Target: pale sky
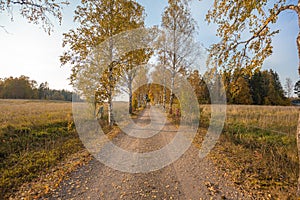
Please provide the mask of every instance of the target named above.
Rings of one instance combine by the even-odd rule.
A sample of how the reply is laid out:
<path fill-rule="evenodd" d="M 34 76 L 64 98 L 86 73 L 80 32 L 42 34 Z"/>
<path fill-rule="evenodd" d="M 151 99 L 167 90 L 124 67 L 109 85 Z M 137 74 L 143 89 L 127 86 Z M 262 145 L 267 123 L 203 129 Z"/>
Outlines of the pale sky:
<path fill-rule="evenodd" d="M 42 30 L 40 26 L 31 24 L 14 12 L 14 21 L 12 22 L 9 15 L 5 12 L 1 13 L 0 21 L 0 25 L 5 27 L 9 34 L 0 28 L 0 78 L 10 77 L 8 76 L 18 77 L 24 74 L 39 83 L 47 81 L 53 89 L 71 89 L 68 78 L 71 72 L 70 66 L 60 66 L 59 56 L 62 55 L 63 50 L 62 45 L 62 34 L 66 32 L 70 29 L 76 27 L 73 21 L 74 10 L 80 1 L 76 0 L 71 2 L 72 3 L 63 10 L 63 21 L 61 27 L 54 19 L 54 31 L 50 36 Z M 274 52 L 272 56 L 267 59 L 263 68 L 267 70 L 271 68 L 278 72 L 283 86 L 286 77 L 291 77 L 294 83 L 298 80 L 299 76 L 297 72 L 298 62 L 296 44 L 296 39 L 298 28 L 296 15 L 293 12 L 289 11 L 279 16 L 279 23 L 275 26 L 282 31 L 274 39 Z M 211 7 L 212 0 L 201 0 L 203 1 L 194 0 L 192 4 L 192 13 L 199 26 L 199 33 L 197 37 L 198 41 L 204 45 L 204 47 L 208 47 L 213 43 L 219 41 L 215 35 L 216 25 L 209 25 L 204 21 L 207 10 Z M 138 0 L 139 3 L 144 6 L 147 14 L 146 21 L 146 26 L 160 25 L 161 19 L 161 14 L 168 0 Z M 205 68 L 205 66 L 200 67 Z"/>

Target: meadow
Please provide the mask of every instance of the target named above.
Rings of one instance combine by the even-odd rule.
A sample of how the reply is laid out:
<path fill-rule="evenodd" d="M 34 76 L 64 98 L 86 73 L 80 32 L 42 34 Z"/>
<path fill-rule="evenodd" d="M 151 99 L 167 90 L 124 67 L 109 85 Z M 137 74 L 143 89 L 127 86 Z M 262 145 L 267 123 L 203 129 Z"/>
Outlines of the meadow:
<path fill-rule="evenodd" d="M 233 182 L 242 190 L 246 190 L 256 199 L 294 199 L 297 186 L 298 171 L 298 157 L 296 141 L 296 134 L 298 118 L 300 109 L 298 107 L 282 106 L 257 106 L 235 105 L 227 105 L 226 118 L 224 129 L 216 146 L 209 156 L 214 160 L 215 164 L 231 176 Z M 208 127 L 210 122 L 210 105 L 201 105 L 201 114 L 199 131 L 197 135 L 194 139 L 194 144 L 201 148 L 201 143 Z"/>
<path fill-rule="evenodd" d="M 48 172 L 62 161 L 72 154 L 77 152 L 83 148 L 75 130 L 72 118 L 72 105 L 70 102 L 50 101 L 22 100 L 0 100 L 0 108 L 1 112 L 0 121 L 0 172 L 1 176 L 0 183 L 0 192 L 4 198 L 8 198 L 16 192 L 21 185 L 39 177 Z"/>

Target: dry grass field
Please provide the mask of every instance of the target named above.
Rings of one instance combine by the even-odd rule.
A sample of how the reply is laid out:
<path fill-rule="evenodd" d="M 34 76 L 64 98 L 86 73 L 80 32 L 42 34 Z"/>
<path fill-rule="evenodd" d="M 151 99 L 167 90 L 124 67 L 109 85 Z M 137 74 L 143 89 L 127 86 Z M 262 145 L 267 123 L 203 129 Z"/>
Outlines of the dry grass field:
<path fill-rule="evenodd" d="M 7 197 L 14 193 L 22 184 L 41 176 L 67 157 L 83 148 L 75 130 L 72 119 L 72 104 L 66 102 L 19 100 L 0 100 L 0 108 L 1 112 L 0 119 L 0 172 L 1 176 L 0 183 L 0 192 L 3 197 Z"/>
<path fill-rule="evenodd" d="M 32 126 L 38 126 L 45 125 L 45 123 L 57 123 L 66 121 L 71 120 L 72 106 L 71 102 L 53 101 L 27 100 L 6 100 L 2 99 L 0 102 L 1 113 L 0 124 L 0 130 L 8 126 L 19 127 L 17 128 Z"/>
<path fill-rule="evenodd" d="M 217 165 L 232 177 L 234 182 L 243 190 L 246 190 L 254 195 L 255 199 L 294 199 L 296 190 L 298 174 L 298 159 L 296 141 L 295 136 L 300 108 L 296 107 L 268 106 L 256 106 L 228 105 L 227 108 L 225 126 L 218 143 L 210 155 Z M 210 105 L 203 105 L 201 108 L 200 129 L 199 133 L 194 140 L 195 145 L 201 146 L 202 139 L 210 122 Z"/>

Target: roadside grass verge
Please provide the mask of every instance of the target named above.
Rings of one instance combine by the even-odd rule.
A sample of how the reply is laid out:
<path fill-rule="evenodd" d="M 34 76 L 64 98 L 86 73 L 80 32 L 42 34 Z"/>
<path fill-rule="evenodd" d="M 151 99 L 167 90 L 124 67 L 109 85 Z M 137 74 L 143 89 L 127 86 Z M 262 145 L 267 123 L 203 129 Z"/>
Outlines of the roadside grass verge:
<path fill-rule="evenodd" d="M 296 142 L 295 137 L 283 135 L 275 135 L 271 132 L 241 127 L 236 127 L 231 129 L 227 129 L 221 136 L 219 141 L 215 148 L 211 153 L 210 156 L 219 167 L 227 173 L 231 175 L 233 182 L 242 190 L 246 190 L 256 199 L 260 198 L 271 199 L 294 199 L 297 185 L 298 169 L 298 164 Z"/>
<path fill-rule="evenodd" d="M 216 147 L 212 150 L 209 156 L 219 168 L 230 174 L 235 184 L 242 190 L 246 190 L 253 198 L 258 199 L 262 198 L 267 199 L 295 199 L 295 194 L 297 186 L 298 170 L 298 160 L 296 140 L 296 131 L 299 112 L 299 108 L 292 107 L 272 106 L 254 106 L 232 105 L 227 105 L 226 120 L 224 128 Z M 201 106 L 201 114 L 199 131 L 194 141 L 196 145 L 201 146 L 202 139 L 205 134 L 210 121 L 210 105 Z"/>
<path fill-rule="evenodd" d="M 215 147 L 208 155 L 220 169 L 224 171 L 240 189 L 246 191 L 255 199 L 296 199 L 295 195 L 297 187 L 298 171 L 298 157 L 296 141 L 296 134 L 298 118 L 300 109 L 296 107 L 285 106 L 261 106 L 227 105 L 226 118 L 223 131 Z M 201 145 L 209 127 L 211 118 L 211 105 L 200 105 L 200 119 L 198 132 L 194 138 L 193 143 L 197 148 L 201 148 Z M 171 117 L 174 124 L 180 125 L 180 115 L 173 114 Z M 174 105 L 175 110 L 179 105 Z"/>
<path fill-rule="evenodd" d="M 30 181 L 35 178 L 46 172 L 70 155 L 77 152 L 83 148 L 82 144 L 78 138 L 74 129 L 68 130 L 68 123 L 56 123 L 42 128 L 38 127 L 31 127 L 24 132 L 24 129 L 15 129 L 11 127 L 2 130 L 0 146 L 0 153 L 1 157 L 0 172 L 2 176 L 0 183 L 1 193 L 9 195 L 13 193 L 22 183 Z"/>
<path fill-rule="evenodd" d="M 9 100 L 0 100 L 0 106 L 2 114 L 0 118 L 0 172 L 1 176 L 0 183 L 0 192 L 5 199 L 13 195 L 23 183 L 29 182 L 41 176 L 50 170 L 60 162 L 64 160 L 69 156 L 83 149 L 83 147 L 76 133 L 71 114 L 71 103 L 50 101 Z"/>

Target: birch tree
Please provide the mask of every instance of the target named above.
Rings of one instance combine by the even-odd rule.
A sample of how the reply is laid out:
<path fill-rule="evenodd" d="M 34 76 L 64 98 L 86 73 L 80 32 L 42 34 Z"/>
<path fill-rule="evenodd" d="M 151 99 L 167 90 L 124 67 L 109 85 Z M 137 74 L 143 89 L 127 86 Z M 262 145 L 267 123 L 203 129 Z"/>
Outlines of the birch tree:
<path fill-rule="evenodd" d="M 163 55 L 162 59 L 158 65 L 156 66 L 155 67 L 155 71 L 152 72 L 151 75 L 152 80 L 156 83 L 160 84 L 162 87 L 162 98 L 161 96 L 162 104 L 163 108 L 166 109 L 167 99 L 169 96 L 167 93 L 167 86 L 170 85 L 168 79 L 169 81 L 171 77 L 169 71 L 165 68 L 167 67 L 165 58 Z M 164 51 L 163 54 L 164 55 L 165 55 Z"/>
<path fill-rule="evenodd" d="M 163 44 L 168 44 L 168 46 L 163 46 L 160 52 L 161 56 L 165 59 L 163 62 L 171 72 L 171 79 L 170 92 L 171 90 L 169 105 L 169 114 L 172 114 L 172 108 L 174 97 L 174 90 L 175 78 L 176 74 L 184 71 L 192 65 L 194 61 L 194 57 L 198 52 L 199 48 L 195 48 L 195 42 L 193 36 L 195 32 L 196 23 L 195 22 L 191 15 L 191 12 L 189 6 L 189 2 L 185 0 L 168 0 L 168 6 L 166 7 L 162 17 L 162 26 L 164 29 L 163 37 L 167 42 Z"/>
<path fill-rule="evenodd" d="M 149 69 L 146 65 L 142 65 L 144 66 L 139 67 L 137 71 L 134 73 L 136 73 L 136 77 L 133 79 L 132 88 L 133 94 L 133 98 L 135 98 L 137 102 L 137 107 L 145 107 L 146 105 L 145 101 L 145 97 L 148 93 L 149 89 L 149 81 L 148 79 Z"/>
<path fill-rule="evenodd" d="M 114 59 L 117 48 L 112 37 L 120 33 L 143 26 L 144 20 L 144 8 L 136 2 L 132 0 L 102 0 L 88 1 L 82 0 L 82 5 L 78 6 L 75 12 L 74 21 L 79 23 L 79 27 L 75 29 L 71 29 L 69 32 L 64 34 L 63 45 L 65 47 L 69 47 L 69 50 L 66 50 L 60 58 L 62 65 L 69 63 L 72 67 L 71 83 L 74 85 L 76 82 L 78 74 L 85 72 L 88 55 L 98 46 L 104 42 L 107 42 L 106 53 L 104 50 L 100 49 L 105 54 L 109 64 L 105 65 L 100 67 L 106 69 L 99 72 L 102 74 L 94 74 L 99 77 L 97 82 L 91 81 L 87 84 L 90 86 L 93 85 L 97 85 L 96 93 L 100 100 L 104 100 L 108 102 L 108 122 L 111 127 L 114 123 L 113 112 L 113 106 L 112 102 L 116 84 L 119 77 L 121 64 L 119 61 Z"/>
<path fill-rule="evenodd" d="M 121 90 L 128 94 L 129 97 L 128 102 L 129 100 L 128 110 L 129 114 L 132 114 L 133 110 L 132 105 L 133 89 L 134 80 L 137 76 L 141 76 L 140 71 L 140 66 L 147 64 L 152 54 L 152 51 L 148 49 L 142 49 L 140 50 L 136 50 L 125 55 L 124 58 L 126 61 L 124 64 L 124 66 L 121 71 L 121 75 L 122 77 L 120 81 L 120 86 Z"/>
<path fill-rule="evenodd" d="M 287 77 L 289 78 L 286 78 L 285 83 L 284 87 L 285 85 L 286 96 L 289 98 L 291 98 L 293 90 L 293 83 L 291 79 L 291 78 Z"/>

